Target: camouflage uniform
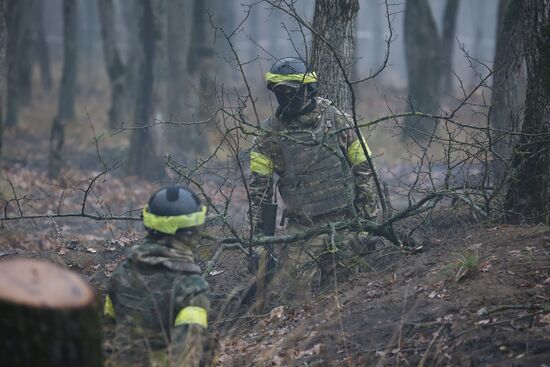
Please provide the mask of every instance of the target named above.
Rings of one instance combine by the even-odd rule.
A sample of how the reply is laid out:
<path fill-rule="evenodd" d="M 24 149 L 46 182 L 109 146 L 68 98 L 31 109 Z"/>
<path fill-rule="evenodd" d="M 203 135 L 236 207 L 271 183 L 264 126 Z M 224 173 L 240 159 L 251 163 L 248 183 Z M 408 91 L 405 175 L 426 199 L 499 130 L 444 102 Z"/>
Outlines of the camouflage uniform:
<path fill-rule="evenodd" d="M 207 314 L 209 308 L 208 285 L 201 274 L 200 268 L 193 262 L 193 245 L 178 240 L 172 236 L 156 239 L 148 237 L 132 249 L 128 257 L 114 271 L 111 278 L 104 312 L 116 318 L 116 332 L 112 361 L 117 365 L 140 365 L 160 365 L 195 366 L 204 365 L 209 358 L 204 346 L 209 345 L 206 332 Z"/>
<path fill-rule="evenodd" d="M 309 227 L 346 219 L 356 214 L 369 218 L 376 216 L 377 206 L 371 173 L 359 140 L 354 131 L 346 128 L 351 126 L 351 118 L 337 110 L 327 99 L 315 98 L 314 109 L 291 120 L 283 122 L 277 114 L 262 123 L 261 135 L 255 140 L 251 153 L 249 192 L 251 200 L 253 223 L 257 234 L 262 227 L 261 203 L 273 201 L 273 172 L 280 177 L 277 185 L 285 205 L 285 216 L 288 220 L 288 231 L 300 232 Z M 339 233 L 332 236 L 319 236 L 306 243 L 290 245 L 283 249 L 281 260 L 283 266 L 282 275 L 289 288 L 287 293 L 289 302 L 293 299 L 298 303 L 309 298 L 310 285 L 319 266 L 327 272 L 326 262 L 330 261 L 333 265 L 342 261 L 331 254 L 339 253 L 341 258 L 344 252 L 337 249 L 355 247 L 359 240 L 354 233 Z"/>

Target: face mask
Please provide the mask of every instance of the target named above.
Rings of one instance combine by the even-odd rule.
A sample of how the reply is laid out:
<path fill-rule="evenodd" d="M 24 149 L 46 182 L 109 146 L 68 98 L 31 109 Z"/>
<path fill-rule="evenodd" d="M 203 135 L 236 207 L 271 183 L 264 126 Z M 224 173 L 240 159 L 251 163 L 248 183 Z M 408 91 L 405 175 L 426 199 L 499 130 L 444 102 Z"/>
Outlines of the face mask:
<path fill-rule="evenodd" d="M 302 87 L 298 89 L 290 88 L 283 88 L 275 89 L 274 92 L 279 105 L 281 109 L 281 113 L 285 115 L 295 115 L 299 113 L 304 107 L 306 103 L 306 98 L 305 87 Z"/>

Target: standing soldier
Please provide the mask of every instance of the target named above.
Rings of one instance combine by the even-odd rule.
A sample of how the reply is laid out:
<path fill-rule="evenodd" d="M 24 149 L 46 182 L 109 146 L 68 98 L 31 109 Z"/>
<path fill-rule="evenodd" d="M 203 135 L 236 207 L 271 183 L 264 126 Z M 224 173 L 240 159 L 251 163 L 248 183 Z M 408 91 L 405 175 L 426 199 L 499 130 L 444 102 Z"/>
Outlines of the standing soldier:
<path fill-rule="evenodd" d="M 116 319 L 113 360 L 115 365 L 158 364 L 162 365 L 193 366 L 205 365 L 208 361 L 209 357 L 205 347 L 209 345 L 206 331 L 207 327 L 207 315 L 209 307 L 208 285 L 202 276 L 200 268 L 194 263 L 194 254 L 196 237 L 205 221 L 207 208 L 201 205 L 199 197 L 188 189 L 177 186 L 162 188 L 152 196 L 143 210 L 143 221 L 148 233 L 144 240 L 133 248 L 128 256 L 113 272 L 106 297 L 104 313 Z"/>
<path fill-rule="evenodd" d="M 376 197 L 373 188 L 372 175 L 359 139 L 351 128 L 351 118 L 343 113 L 328 100 L 316 96 L 318 81 L 316 75 L 302 59 L 290 57 L 275 62 L 266 76 L 267 88 L 274 93 L 279 105 L 275 114 L 262 123 L 260 135 L 256 140 L 250 154 L 250 193 L 253 225 L 256 232 L 263 227 L 262 218 L 262 203 L 271 202 L 273 197 L 273 173 L 279 176 L 277 186 L 285 205 L 284 217 L 288 220 L 288 230 L 300 233 L 311 227 L 351 218 L 357 214 L 365 218 L 374 218 L 376 214 Z M 342 262 L 344 256 L 349 256 L 349 249 L 360 245 L 361 239 L 354 233 L 335 233 L 318 236 L 297 246 L 289 245 L 283 248 L 281 259 L 282 270 L 280 275 L 287 288 L 283 293 L 283 298 L 291 307 L 309 301 L 311 294 L 311 285 L 317 270 L 321 270 L 321 282 L 325 281 L 337 269 L 330 264 L 342 265 L 350 261 Z"/>

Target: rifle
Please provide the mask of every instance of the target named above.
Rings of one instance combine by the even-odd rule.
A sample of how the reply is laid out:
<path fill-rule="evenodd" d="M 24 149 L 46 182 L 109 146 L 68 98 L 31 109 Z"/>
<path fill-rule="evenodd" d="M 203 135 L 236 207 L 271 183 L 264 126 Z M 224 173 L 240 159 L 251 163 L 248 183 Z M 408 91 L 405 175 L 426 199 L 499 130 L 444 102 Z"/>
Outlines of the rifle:
<path fill-rule="evenodd" d="M 268 288 L 270 283 L 273 279 L 276 272 L 277 264 L 277 259 L 274 253 L 272 244 L 266 244 L 260 256 L 250 248 L 250 253 L 248 261 L 248 269 L 251 273 L 255 273 L 256 277 L 254 283 L 248 286 L 240 292 L 241 305 L 249 304 L 255 298 L 255 307 L 258 312 L 262 311 L 265 305 L 269 300 L 269 293 Z M 264 236 L 274 236 L 276 227 L 277 203 L 261 203 L 262 207 L 261 212 L 263 225 L 262 230 Z"/>
<path fill-rule="evenodd" d="M 256 299 L 255 306 L 256 312 L 261 313 L 264 311 L 266 304 L 269 304 L 270 295 L 269 286 L 275 275 L 277 266 L 277 260 L 273 252 L 273 244 L 266 244 L 259 258 L 258 265 L 258 269 L 256 275 Z M 265 236 L 273 236 L 275 233 L 276 225 L 277 203 L 262 203 L 262 219 L 263 225 L 262 229 Z"/>
<path fill-rule="evenodd" d="M 277 266 L 277 259 L 273 251 L 273 244 L 266 244 L 264 247 L 265 256 L 261 256 L 259 265 L 258 276 L 262 275 L 262 270 L 264 275 L 264 280 L 266 287 L 272 279 Z M 275 236 L 277 210 L 278 204 L 276 203 L 262 203 L 262 210 L 263 234 L 266 236 Z M 262 269 L 263 265 L 264 269 Z"/>

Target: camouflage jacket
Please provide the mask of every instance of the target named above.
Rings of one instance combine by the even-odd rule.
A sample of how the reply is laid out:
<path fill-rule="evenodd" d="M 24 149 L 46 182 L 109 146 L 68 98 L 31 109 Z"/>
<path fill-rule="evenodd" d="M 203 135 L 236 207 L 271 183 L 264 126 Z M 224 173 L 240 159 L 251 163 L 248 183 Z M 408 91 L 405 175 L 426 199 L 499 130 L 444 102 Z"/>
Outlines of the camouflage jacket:
<path fill-rule="evenodd" d="M 275 122 L 281 122 L 277 114 L 263 122 L 261 128 L 259 136 L 255 138 L 250 157 L 250 167 L 249 188 L 252 212 L 251 212 L 256 234 L 262 228 L 261 207 L 261 202 L 271 202 L 274 194 L 273 186 L 273 173 L 280 175 L 284 174 L 286 164 L 285 157 L 282 150 L 280 137 L 273 133 L 271 126 Z M 346 158 L 353 174 L 355 187 L 355 196 L 354 201 L 355 207 L 360 215 L 368 217 L 376 216 L 377 206 L 377 198 L 370 169 L 358 138 L 353 129 L 345 129 L 353 124 L 351 117 L 336 110 L 334 125 L 331 129 L 337 137 L 339 147 Z M 316 122 L 321 120 L 322 116 L 331 105 L 331 101 L 321 98 L 316 98 L 315 108 L 310 112 L 288 121 L 282 122 L 289 129 L 301 129 L 305 130 L 312 127 L 316 127 Z"/>
<path fill-rule="evenodd" d="M 209 308 L 208 285 L 201 274 L 200 268 L 193 262 L 193 244 L 177 241 L 172 237 L 160 240 L 147 237 L 132 248 L 128 257 L 116 268 L 111 277 L 105 304 L 105 313 L 116 319 L 116 333 L 114 345 L 113 361 L 135 365 L 151 359 L 174 363 L 178 365 L 192 366 L 199 365 L 207 358 L 205 349 L 207 342 L 207 313 Z"/>

